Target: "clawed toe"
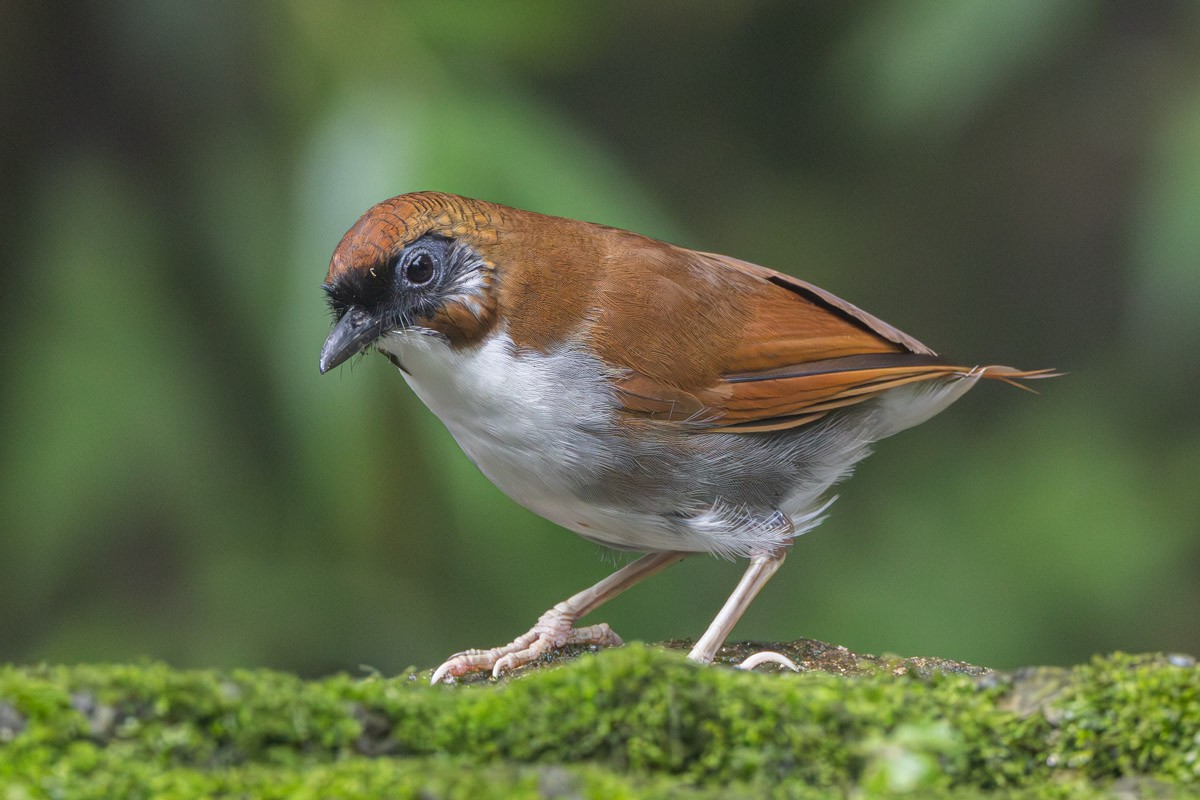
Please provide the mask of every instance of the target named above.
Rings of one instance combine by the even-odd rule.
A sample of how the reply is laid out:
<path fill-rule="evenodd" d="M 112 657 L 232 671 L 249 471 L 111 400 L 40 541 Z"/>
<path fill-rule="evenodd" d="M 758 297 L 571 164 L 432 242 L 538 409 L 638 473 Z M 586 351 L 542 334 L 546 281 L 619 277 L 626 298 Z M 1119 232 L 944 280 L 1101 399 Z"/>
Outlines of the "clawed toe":
<path fill-rule="evenodd" d="M 452 682 L 457 678 L 475 672 L 490 669 L 497 660 L 503 656 L 504 648 L 496 648 L 492 650 L 470 650 L 461 652 L 450 657 L 433 672 L 430 682 L 432 686 L 444 681 Z"/>
<path fill-rule="evenodd" d="M 606 623 L 580 628 L 570 627 L 573 621 L 552 610 L 542 617 L 534 628 L 508 645 L 487 650 L 470 650 L 455 654 L 433 672 L 430 683 L 435 685 L 443 681 L 450 682 L 459 677 L 476 672 L 490 671 L 494 678 L 537 660 L 557 649 L 570 645 L 592 645 L 600 647 L 619 646 L 624 642 Z"/>
<path fill-rule="evenodd" d="M 747 670 L 751 670 L 760 665 L 766 663 L 774 663 L 797 672 L 802 671 L 796 663 L 786 656 L 780 653 L 773 651 L 762 651 L 749 656 L 735 667 L 738 669 Z"/>

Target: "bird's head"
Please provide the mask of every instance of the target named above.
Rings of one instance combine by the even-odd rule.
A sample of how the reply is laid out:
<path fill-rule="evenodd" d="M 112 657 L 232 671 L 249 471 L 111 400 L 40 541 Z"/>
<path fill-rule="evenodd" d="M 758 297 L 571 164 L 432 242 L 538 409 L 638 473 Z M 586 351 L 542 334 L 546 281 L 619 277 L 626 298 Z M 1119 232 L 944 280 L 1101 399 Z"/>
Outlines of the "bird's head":
<path fill-rule="evenodd" d="M 390 334 L 413 331 L 446 339 L 453 344 L 478 340 L 495 324 L 496 304 L 494 286 L 495 268 L 483 254 L 497 240 L 502 207 L 449 195 L 433 193 L 415 193 L 386 200 L 369 209 L 345 235 L 332 256 L 324 288 L 335 322 L 320 355 L 320 372 L 327 372 Z"/>

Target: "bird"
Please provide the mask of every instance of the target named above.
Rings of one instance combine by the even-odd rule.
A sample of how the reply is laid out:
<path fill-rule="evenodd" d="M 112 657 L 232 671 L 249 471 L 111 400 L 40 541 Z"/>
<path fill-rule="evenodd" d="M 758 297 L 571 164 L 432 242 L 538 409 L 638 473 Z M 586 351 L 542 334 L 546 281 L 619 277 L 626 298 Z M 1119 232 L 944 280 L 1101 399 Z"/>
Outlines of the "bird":
<path fill-rule="evenodd" d="M 374 204 L 348 231 L 334 250 L 323 287 L 334 322 L 318 359 L 321 374 L 372 348 L 386 356 L 482 473 L 515 502 L 592 542 L 641 555 L 596 584 L 551 607 L 528 632 L 504 646 L 456 652 L 432 673 L 432 683 L 450 682 L 479 671 L 499 676 L 569 645 L 619 646 L 621 639 L 605 622 L 577 628 L 576 621 L 633 585 L 696 552 L 749 561 L 739 583 L 687 656 L 710 664 L 738 620 L 783 562 L 794 539 L 822 522 L 834 498 L 829 492 L 882 439 L 930 419 L 985 378 L 1017 384 L 1058 373 L 947 361 L 918 340 L 822 288 L 786 274 L 731 257 L 692 250 L 627 231 L 439 192 L 413 192 Z M 757 660 L 788 660 L 770 651 Z"/>

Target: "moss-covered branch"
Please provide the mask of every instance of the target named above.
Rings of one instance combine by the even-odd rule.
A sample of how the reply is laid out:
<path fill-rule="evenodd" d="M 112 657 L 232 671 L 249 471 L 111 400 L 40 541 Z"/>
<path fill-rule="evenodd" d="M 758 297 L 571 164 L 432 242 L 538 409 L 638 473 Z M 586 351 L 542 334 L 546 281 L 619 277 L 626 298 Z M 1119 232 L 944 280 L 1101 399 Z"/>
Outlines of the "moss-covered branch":
<path fill-rule="evenodd" d="M 1015 675 L 922 674 L 890 665 L 849 677 L 816 671 L 797 674 L 750 674 L 691 665 L 678 654 L 636 645 L 581 658 L 498 685 L 430 687 L 416 676 L 356 679 L 342 676 L 311 682 L 270 671 L 176 671 L 162 665 L 1 668 L 0 676 L 0 797 L 566 797 L 836 797 L 860 790 L 870 796 L 915 791 L 921 796 L 1090 797 L 1125 791 L 1134 796 L 1191 796 L 1200 782 L 1200 671 L 1189 658 L 1114 656 L 1068 670 L 1046 668 Z"/>

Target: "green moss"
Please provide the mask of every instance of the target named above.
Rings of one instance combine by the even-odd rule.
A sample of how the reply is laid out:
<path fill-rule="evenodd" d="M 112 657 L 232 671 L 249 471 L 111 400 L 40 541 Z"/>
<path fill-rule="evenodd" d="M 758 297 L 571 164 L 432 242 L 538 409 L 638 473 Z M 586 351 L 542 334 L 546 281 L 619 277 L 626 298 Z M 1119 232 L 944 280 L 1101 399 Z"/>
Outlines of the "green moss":
<path fill-rule="evenodd" d="M 400 797 L 836 797 L 855 790 L 868 796 L 1097 797 L 1119 790 L 1129 797 L 1200 796 L 1200 670 L 1190 662 L 1153 656 L 1111 656 L 1068 670 L 1029 670 L 1011 676 L 932 673 L 883 669 L 849 677 L 825 673 L 753 674 L 694 666 L 675 653 L 636 645 L 578 659 L 503 683 L 430 688 L 420 676 L 354 679 L 342 675 L 310 682 L 272 671 L 177 671 L 164 666 L 0 667 L 0 797 Z"/>

